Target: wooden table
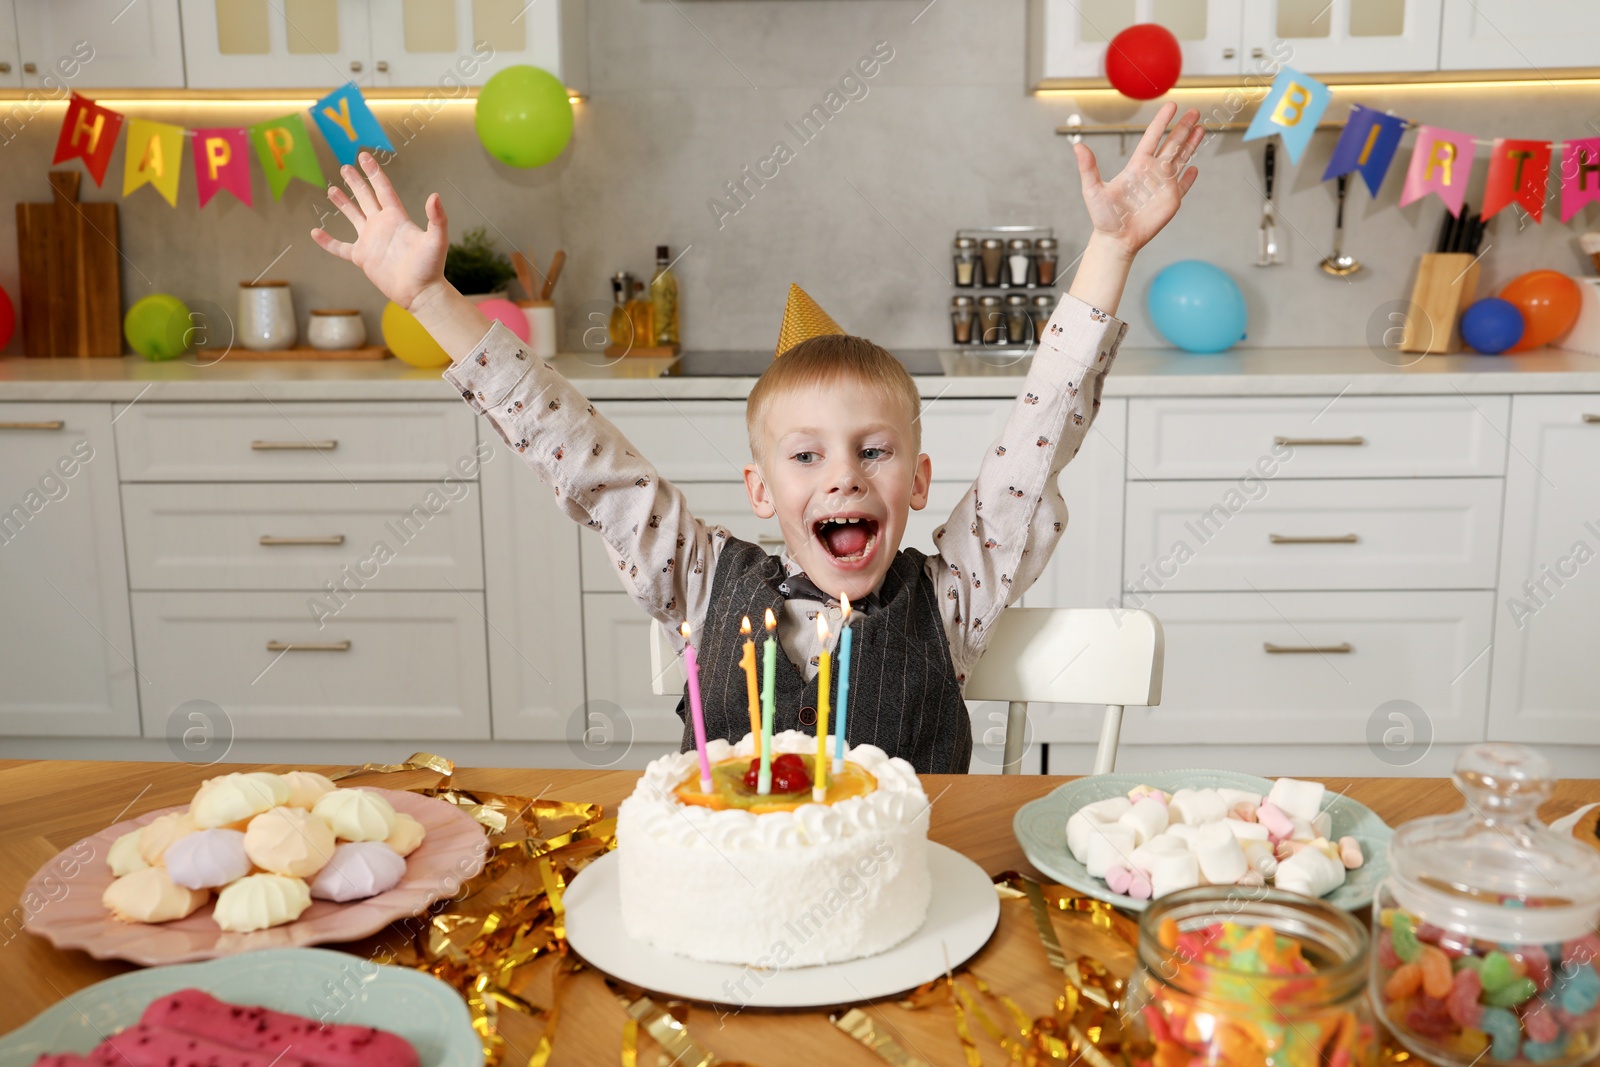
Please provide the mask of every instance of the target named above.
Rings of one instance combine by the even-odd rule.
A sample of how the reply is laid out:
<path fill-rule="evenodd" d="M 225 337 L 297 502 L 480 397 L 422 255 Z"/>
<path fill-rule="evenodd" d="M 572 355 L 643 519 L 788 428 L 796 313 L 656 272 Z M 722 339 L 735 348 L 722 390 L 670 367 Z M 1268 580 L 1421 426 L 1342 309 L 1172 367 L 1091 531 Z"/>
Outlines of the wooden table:
<path fill-rule="evenodd" d="M 128 964 L 95 960 L 78 951 L 59 951 L 26 931 L 20 891 L 32 873 L 61 850 L 108 825 L 152 809 L 187 803 L 202 779 L 231 770 L 289 770 L 289 766 L 202 766 L 132 762 L 0 761 L 0 972 L 0 1034 L 11 1030 L 48 1006 L 98 980 L 134 969 Z M 923 776 L 933 806 L 931 838 L 966 854 L 991 874 L 1011 869 L 1038 876 L 1027 863 L 1009 828 L 1018 807 L 1071 779 L 1059 777 Z M 692 1038 L 720 1058 L 770 1067 L 785 1064 L 837 1064 L 882 1065 L 882 1061 L 833 1027 L 822 1012 L 745 1011 L 732 1015 L 696 1006 L 687 1025 Z M 995 936 L 970 966 L 998 991 L 1011 994 L 1030 1015 L 1045 1014 L 1063 981 L 1046 963 L 1024 901 L 1007 901 Z M 567 985 L 552 1065 L 616 1064 L 625 1014 L 593 970 L 580 973 Z M 573 801 L 598 801 L 611 809 L 633 789 L 636 772 L 460 769 L 454 780 L 463 787 Z M 1327 779 L 1327 785 L 1367 805 L 1390 824 L 1459 808 L 1458 794 L 1447 779 Z M 908 1050 L 935 1065 L 963 1063 L 948 1008 L 911 1011 L 883 1003 L 868 1010 Z M 1600 797 L 1600 781 L 1564 781 L 1540 814 L 1548 821 Z M 506 1064 L 527 1062 L 540 1026 L 505 1012 L 502 1025 L 512 1049 Z M 389 775 L 383 784 L 397 788 L 433 784 L 434 774 Z M 371 956 L 396 941 L 379 936 L 341 948 Z M 979 1034 L 987 1063 L 1003 1062 L 999 1049 Z M 641 1063 L 654 1063 L 651 1041 L 641 1039 Z M 525 994 L 546 1005 L 536 980 Z M 1061 928 L 1064 941 L 1078 932 Z"/>

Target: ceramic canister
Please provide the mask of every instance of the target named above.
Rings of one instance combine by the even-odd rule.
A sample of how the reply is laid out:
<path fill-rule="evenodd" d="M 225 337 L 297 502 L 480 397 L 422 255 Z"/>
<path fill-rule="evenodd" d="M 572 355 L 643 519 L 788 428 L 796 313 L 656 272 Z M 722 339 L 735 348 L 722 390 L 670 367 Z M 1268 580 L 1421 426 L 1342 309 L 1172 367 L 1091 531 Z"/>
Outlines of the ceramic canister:
<path fill-rule="evenodd" d="M 528 320 L 530 343 L 532 354 L 542 359 L 552 358 L 557 351 L 556 330 L 556 318 L 553 302 L 546 300 L 522 300 L 517 302 Z"/>
<path fill-rule="evenodd" d="M 312 347 L 322 350 L 351 350 L 361 348 L 366 342 L 366 330 L 361 312 L 354 309 L 314 309 L 310 311 L 307 339 Z"/>
<path fill-rule="evenodd" d="M 245 347 L 254 350 L 270 351 L 292 347 L 295 342 L 297 329 L 289 285 L 286 281 L 240 282 L 239 312 L 236 336 Z"/>

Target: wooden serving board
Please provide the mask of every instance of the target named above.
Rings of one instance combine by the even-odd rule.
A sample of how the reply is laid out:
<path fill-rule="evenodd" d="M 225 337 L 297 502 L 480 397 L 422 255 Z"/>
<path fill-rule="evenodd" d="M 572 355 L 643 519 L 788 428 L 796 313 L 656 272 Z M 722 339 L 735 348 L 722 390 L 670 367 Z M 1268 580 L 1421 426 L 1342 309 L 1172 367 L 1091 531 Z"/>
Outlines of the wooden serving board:
<path fill-rule="evenodd" d="M 268 351 L 248 349 L 242 346 L 234 346 L 225 357 L 228 361 L 328 361 L 383 360 L 391 354 L 385 346 L 368 346 L 356 349 L 338 350 L 329 350 L 306 347 L 296 347 Z"/>
<path fill-rule="evenodd" d="M 117 204 L 78 202 L 80 174 L 74 171 L 54 171 L 48 174 L 55 196 L 51 203 L 17 203 L 16 208 L 24 353 L 31 357 L 121 357 L 123 351 Z"/>

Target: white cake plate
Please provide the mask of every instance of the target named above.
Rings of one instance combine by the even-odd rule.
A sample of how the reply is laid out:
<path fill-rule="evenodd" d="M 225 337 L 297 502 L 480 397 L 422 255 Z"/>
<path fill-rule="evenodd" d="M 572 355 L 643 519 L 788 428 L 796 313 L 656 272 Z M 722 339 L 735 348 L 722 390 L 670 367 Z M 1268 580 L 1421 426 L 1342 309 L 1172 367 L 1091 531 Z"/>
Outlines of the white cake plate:
<path fill-rule="evenodd" d="M 975 863 L 953 850 L 930 841 L 928 858 L 933 889 L 927 918 L 922 927 L 903 942 L 876 956 L 839 963 L 761 972 L 751 967 L 695 961 L 630 939 L 622 929 L 617 854 L 612 852 L 594 861 L 575 878 L 564 894 L 569 945 L 589 964 L 618 979 L 658 994 L 710 1003 L 763 1008 L 808 1008 L 837 1005 L 890 996 L 916 987 L 967 961 L 985 945 L 999 922 L 999 898 L 991 879 Z"/>

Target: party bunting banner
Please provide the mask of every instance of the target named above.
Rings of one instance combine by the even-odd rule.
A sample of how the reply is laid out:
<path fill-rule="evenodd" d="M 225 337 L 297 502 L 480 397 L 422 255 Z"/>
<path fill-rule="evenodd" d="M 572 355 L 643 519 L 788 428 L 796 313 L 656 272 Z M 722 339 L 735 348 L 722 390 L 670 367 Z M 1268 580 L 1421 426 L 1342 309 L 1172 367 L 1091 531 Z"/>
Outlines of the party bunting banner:
<path fill-rule="evenodd" d="M 240 128 L 211 128 L 193 130 L 193 155 L 199 206 L 203 209 L 217 192 L 226 190 L 248 207 L 253 207 L 247 130 Z"/>
<path fill-rule="evenodd" d="M 1376 196 L 1400 144 L 1406 124 L 1403 119 L 1355 103 L 1321 180 L 1327 181 L 1355 171 L 1359 172 L 1372 195 Z"/>
<path fill-rule="evenodd" d="M 1292 162 L 1298 163 L 1331 99 L 1328 88 L 1317 80 L 1285 66 L 1276 77 L 1270 90 L 1253 119 L 1244 137 L 1245 142 L 1278 133 Z"/>
<path fill-rule="evenodd" d="M 151 185 L 175 208 L 180 175 L 185 131 L 182 127 L 131 117 L 125 151 L 123 198 L 147 183 Z"/>
<path fill-rule="evenodd" d="M 1566 222 L 1586 204 L 1600 200 L 1600 137 L 1565 141 L 1561 171 L 1562 189 L 1561 221 Z"/>
<path fill-rule="evenodd" d="M 275 200 L 280 199 L 288 183 L 297 177 L 320 188 L 327 184 L 312 147 L 309 133 L 298 113 L 276 119 L 265 121 L 249 128 L 248 133 L 262 167 Z"/>
<path fill-rule="evenodd" d="M 1424 197 L 1430 192 L 1435 193 L 1444 201 L 1452 214 L 1460 216 L 1476 148 L 1473 137 L 1469 134 L 1421 124 L 1400 200 L 1401 207 Z"/>
<path fill-rule="evenodd" d="M 392 145 L 354 83 L 348 83 L 318 101 L 312 108 L 313 118 L 341 165 L 354 164 L 361 147 L 393 151 Z"/>
<path fill-rule="evenodd" d="M 1541 222 L 1546 193 L 1551 155 L 1551 143 L 1547 141 L 1501 139 L 1494 140 L 1490 153 L 1490 160 L 1481 218 L 1487 220 L 1513 201 L 1520 204 L 1536 222 Z"/>
<path fill-rule="evenodd" d="M 93 101 L 73 93 L 64 117 L 52 163 L 57 164 L 81 157 L 97 186 L 102 185 L 123 119 L 121 114 L 100 106 Z"/>

